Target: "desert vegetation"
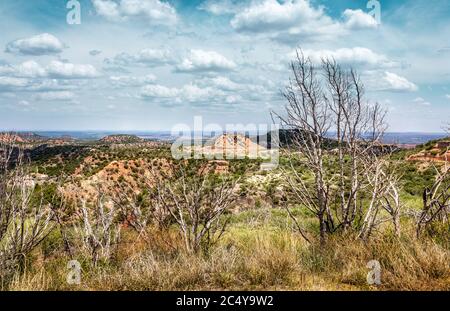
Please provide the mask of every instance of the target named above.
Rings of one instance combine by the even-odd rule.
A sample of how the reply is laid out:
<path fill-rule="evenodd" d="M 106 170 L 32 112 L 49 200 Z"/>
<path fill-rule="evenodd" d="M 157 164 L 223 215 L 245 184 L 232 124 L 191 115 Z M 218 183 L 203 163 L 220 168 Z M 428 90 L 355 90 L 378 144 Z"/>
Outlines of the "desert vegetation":
<path fill-rule="evenodd" d="M 2 290 L 331 290 L 450 290 L 450 186 L 449 161 L 428 161 L 410 156 L 439 147 L 439 156 L 447 154 L 449 146 L 444 143 L 435 142 L 406 151 L 383 144 L 381 140 L 386 129 L 385 113 L 379 105 L 365 101 L 363 83 L 355 71 L 342 67 L 332 60 L 324 59 L 321 66 L 315 65 L 299 51 L 291 66 L 291 79 L 283 93 L 286 99 L 285 110 L 274 114 L 290 137 L 282 148 L 279 167 L 271 171 L 259 171 L 260 160 L 228 160 L 227 169 L 215 170 L 216 163 L 207 159 L 173 160 L 168 146 L 157 144 L 149 145 L 126 136 L 94 144 L 53 146 L 30 151 L 6 136 L 0 142 L 0 278 Z M 381 284 L 369 285 L 366 279 L 368 271 L 367 262 L 377 260 L 381 267 Z M 67 282 L 76 267 L 74 259 L 79 263 L 80 282 Z"/>

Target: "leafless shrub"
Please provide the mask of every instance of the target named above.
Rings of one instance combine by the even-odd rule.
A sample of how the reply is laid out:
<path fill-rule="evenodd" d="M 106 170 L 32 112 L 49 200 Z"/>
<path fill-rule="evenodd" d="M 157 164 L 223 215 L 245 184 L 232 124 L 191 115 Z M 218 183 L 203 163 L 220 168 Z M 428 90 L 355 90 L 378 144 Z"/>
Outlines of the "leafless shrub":
<path fill-rule="evenodd" d="M 197 252 L 202 249 L 206 250 L 220 239 L 225 231 L 228 220 L 224 220 L 222 217 L 236 200 L 236 197 L 233 192 L 235 186 L 235 182 L 229 181 L 226 177 L 209 174 L 203 169 L 193 171 L 185 164 L 182 163 L 171 170 L 176 173 L 170 176 L 158 174 L 153 171 L 157 209 L 167 212 L 170 216 L 171 220 L 178 226 L 188 252 Z"/>
<path fill-rule="evenodd" d="M 22 150 L 15 145 L 13 139 L 10 141 L 1 140 L 0 145 L 0 279 L 9 277 L 22 268 L 25 262 L 26 257 L 35 249 L 51 230 L 53 213 L 51 207 L 43 203 L 42 197 L 36 197 L 35 192 L 35 182 L 28 176 L 29 170 L 27 164 L 25 163 Z"/>
<path fill-rule="evenodd" d="M 435 181 L 431 187 L 425 189 L 423 193 L 423 208 L 418 218 L 416 233 L 418 237 L 425 228 L 433 223 L 438 222 L 445 223 L 449 221 L 450 207 L 450 169 L 446 161 L 445 164 L 440 169 L 435 166 L 436 173 L 436 177 Z"/>
<path fill-rule="evenodd" d="M 368 169 L 366 177 L 368 181 L 368 186 L 366 189 L 371 195 L 359 235 L 365 240 L 370 236 L 372 232 L 382 224 L 389 221 L 393 224 L 395 234 L 398 238 L 401 234 L 400 229 L 400 219 L 402 211 L 402 206 L 400 199 L 399 181 L 400 177 L 397 173 L 396 165 L 392 164 L 390 157 L 385 156 L 381 160 L 376 156 L 370 160 L 374 161 L 368 166 L 373 166 L 373 169 Z M 383 210 L 390 216 L 387 217 L 380 217 Z"/>
<path fill-rule="evenodd" d="M 155 225 L 160 229 L 165 229 L 170 222 L 169 218 L 170 214 L 162 209 L 158 207 L 157 195 L 157 191 L 148 191 L 148 189 L 152 189 L 154 185 L 152 181 L 147 178 L 143 189 L 133 189 L 129 184 L 123 183 L 117 184 L 112 199 L 117 207 L 120 218 L 126 226 L 129 226 L 137 232 L 141 238 L 148 239 L 148 229 L 150 225 Z"/>
<path fill-rule="evenodd" d="M 114 253 L 114 248 L 118 245 L 120 238 L 120 226 L 117 221 L 116 216 L 116 211 L 113 204 L 105 203 L 104 195 L 100 194 L 93 206 L 88 206 L 85 201 L 82 201 L 80 210 L 81 216 L 82 227 L 77 227 L 76 230 L 78 234 L 82 239 L 82 243 L 83 249 L 87 252 L 95 267 L 99 260 L 110 260 Z"/>

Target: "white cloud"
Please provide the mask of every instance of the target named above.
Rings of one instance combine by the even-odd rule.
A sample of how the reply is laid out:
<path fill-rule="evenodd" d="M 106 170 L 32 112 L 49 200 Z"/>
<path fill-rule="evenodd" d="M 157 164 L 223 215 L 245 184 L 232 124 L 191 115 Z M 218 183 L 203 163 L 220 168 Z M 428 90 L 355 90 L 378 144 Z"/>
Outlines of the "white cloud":
<path fill-rule="evenodd" d="M 30 61 L 26 61 L 18 65 L 14 66 L 8 65 L 9 66 L 0 67 L 0 74 L 9 75 L 17 77 L 35 78 L 48 76 L 46 70 L 41 65 L 31 59 Z"/>
<path fill-rule="evenodd" d="M 173 60 L 171 52 L 165 49 L 142 49 L 135 57 L 135 61 L 139 63 L 148 64 L 162 64 L 169 63 Z"/>
<path fill-rule="evenodd" d="M 385 71 L 382 76 L 376 76 L 376 81 L 374 81 L 375 85 L 374 89 L 381 91 L 406 92 L 414 92 L 418 90 L 418 86 L 412 82 L 410 82 L 407 78 L 403 77 L 391 72 Z"/>
<path fill-rule="evenodd" d="M 191 50 L 189 56 L 183 59 L 183 61 L 177 67 L 177 71 L 182 72 L 190 72 L 225 71 L 232 70 L 236 68 L 236 64 L 232 61 L 228 59 L 224 56 L 214 51 L 195 50 Z"/>
<path fill-rule="evenodd" d="M 6 89 L 20 87 L 24 87 L 28 85 L 29 83 L 27 79 L 10 77 L 4 77 L 0 76 L 0 92 L 2 89 Z"/>
<path fill-rule="evenodd" d="M 402 91 L 408 91 L 412 92 L 413 91 L 417 91 L 418 89 L 417 85 L 409 81 L 404 77 L 402 77 L 394 73 L 389 72 L 385 72 L 385 74 L 384 81 L 388 82 L 391 90 Z"/>
<path fill-rule="evenodd" d="M 226 97 L 226 100 L 225 98 L 226 103 L 230 104 L 234 104 L 242 101 L 243 100 L 241 96 L 239 95 L 230 95 Z"/>
<path fill-rule="evenodd" d="M 328 16 L 324 12 L 322 7 L 316 8 L 312 7 L 309 1 L 305 0 L 288 0 L 281 4 L 276 0 L 266 0 L 262 2 L 254 2 L 235 16 L 231 21 L 231 25 L 237 32 L 252 33 L 269 33 L 272 38 L 284 42 L 298 44 L 298 38 L 307 38 L 313 40 L 319 40 L 323 37 L 336 37 L 344 32 L 342 25 L 334 21 Z"/>
<path fill-rule="evenodd" d="M 427 101 L 423 98 L 422 97 L 418 97 L 414 99 L 413 102 L 418 104 L 426 106 L 430 106 L 431 104 L 431 103 Z"/>
<path fill-rule="evenodd" d="M 133 87 L 141 86 L 152 83 L 156 80 L 156 76 L 155 76 L 151 74 L 141 77 L 129 76 L 112 76 L 110 77 L 110 81 L 113 85 L 117 86 L 126 87 L 128 86 Z"/>
<path fill-rule="evenodd" d="M 83 84 L 80 80 L 72 80 L 50 79 L 31 79 L 29 87 L 23 89 L 27 91 L 38 92 L 59 91 L 70 90 L 75 90 L 81 88 Z"/>
<path fill-rule="evenodd" d="M 446 94 L 446 98 L 449 99 L 450 99 L 450 94 Z"/>
<path fill-rule="evenodd" d="M 95 67 L 89 64 L 86 65 L 82 64 L 78 64 L 66 63 L 58 61 L 52 61 L 46 68 L 49 77 L 61 78 L 68 79 L 79 79 L 94 78 L 99 76 L 99 74 L 95 68 Z"/>
<path fill-rule="evenodd" d="M 230 91 L 235 91 L 240 89 L 240 85 L 230 80 L 229 78 L 220 76 L 219 77 L 215 77 L 211 79 L 212 84 L 219 88 L 223 90 Z"/>
<path fill-rule="evenodd" d="M 322 59 L 325 58 L 333 59 L 337 62 L 342 65 L 346 65 L 369 66 L 379 68 L 388 68 L 397 67 L 401 65 L 397 62 L 391 61 L 384 55 L 378 54 L 367 48 L 361 47 L 355 47 L 353 48 L 342 48 L 334 50 L 304 50 L 303 52 L 305 56 L 310 58 L 312 62 L 316 64 L 320 64 Z M 295 51 L 289 55 L 290 59 L 294 59 L 295 55 Z"/>
<path fill-rule="evenodd" d="M 177 16 L 175 8 L 168 3 L 157 0 L 92 0 L 92 3 L 98 15 L 102 16 L 112 21 L 123 21 L 128 20 L 131 18 L 140 18 L 152 24 L 167 25 L 171 25 L 175 24 L 177 20 Z"/>
<path fill-rule="evenodd" d="M 165 86 L 159 85 L 147 85 L 143 87 L 141 91 L 141 95 L 146 98 L 173 98 L 178 96 L 180 92 L 177 88 L 170 88 Z"/>
<path fill-rule="evenodd" d="M 345 21 L 345 26 L 350 29 L 370 29 L 377 28 L 378 24 L 376 20 L 370 15 L 366 13 L 359 9 L 356 10 L 346 9 L 343 14 Z"/>
<path fill-rule="evenodd" d="M 16 77 L 10 77 L 0 76 L 0 92 L 5 93 L 14 91 L 15 92 L 19 91 L 32 92 L 62 91 L 79 89 L 82 85 L 80 80 L 45 79 L 20 78 Z"/>
<path fill-rule="evenodd" d="M 35 100 L 42 101 L 73 101 L 75 98 L 75 94 L 71 92 L 67 91 L 60 91 L 58 92 L 45 92 L 37 94 L 33 97 Z"/>
<path fill-rule="evenodd" d="M 106 67 L 112 68 L 116 67 L 137 66 L 135 65 L 144 66 L 155 67 L 164 65 L 169 64 L 174 62 L 174 58 L 172 54 L 173 53 L 166 49 L 149 49 L 143 49 L 135 54 L 122 53 L 118 54 L 112 59 L 105 59 L 104 63 Z"/>
<path fill-rule="evenodd" d="M 193 106 L 208 108 L 226 108 L 235 107 L 236 104 L 257 105 L 264 101 L 269 101 L 275 98 L 274 96 L 275 92 L 267 90 L 263 85 L 242 82 L 238 84 L 227 77 L 221 76 L 211 78 L 207 77 L 205 78 L 197 79 L 190 83 L 179 87 L 169 87 L 161 85 L 148 85 L 141 88 L 141 98 L 165 105 L 173 106 L 187 103 Z"/>
<path fill-rule="evenodd" d="M 61 53 L 64 47 L 64 45 L 59 39 L 52 35 L 47 33 L 42 34 L 38 35 L 28 38 L 16 40 L 8 43 L 5 49 L 5 52 L 14 54 L 29 55 L 35 55 L 33 56 L 56 54 Z"/>
<path fill-rule="evenodd" d="M 280 3 L 275 0 L 267 0 L 261 3 L 255 3 L 236 15 L 231 22 L 232 27 L 239 31 L 257 32 L 269 30 L 284 30 L 284 29 L 299 25 L 304 22 L 316 19 L 322 17 L 322 11 L 311 8 L 308 2 L 303 0 L 297 1 L 287 1 L 284 3 Z"/>
<path fill-rule="evenodd" d="M 141 90 L 141 96 L 145 99 L 152 99 L 165 101 L 170 100 L 172 104 L 179 103 L 188 102 L 195 105 L 212 105 L 218 102 L 225 102 L 224 96 L 226 95 L 223 91 L 210 87 L 201 87 L 195 84 L 191 83 L 178 88 L 173 88 L 160 85 L 150 85 L 144 86 Z"/>
<path fill-rule="evenodd" d="M 45 68 L 35 61 L 31 60 L 17 65 L 12 65 L 0 66 L 0 75 L 13 76 L 11 77 L 40 78 L 72 79 L 88 79 L 100 76 L 99 72 L 97 71 L 95 67 L 89 64 L 75 64 L 58 61 L 51 61 Z"/>
<path fill-rule="evenodd" d="M 116 2 L 108 0 L 92 0 L 92 3 L 96 11 L 99 15 L 111 20 L 118 20 L 121 18 L 121 14 L 119 10 L 120 8 L 118 4 Z"/>

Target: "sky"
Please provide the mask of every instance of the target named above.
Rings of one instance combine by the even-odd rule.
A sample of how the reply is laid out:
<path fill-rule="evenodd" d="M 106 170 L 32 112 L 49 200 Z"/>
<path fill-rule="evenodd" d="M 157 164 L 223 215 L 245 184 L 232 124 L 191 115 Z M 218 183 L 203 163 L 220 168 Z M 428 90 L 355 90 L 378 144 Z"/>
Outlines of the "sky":
<path fill-rule="evenodd" d="M 285 103 L 281 93 L 290 76 L 289 65 L 297 48 L 317 64 L 324 57 L 332 57 L 341 64 L 356 69 L 365 85 L 367 101 L 381 103 L 388 112 L 389 132 L 440 132 L 450 120 L 450 5 L 447 0 L 341 0 L 252 0 L 248 1 L 224 0 L 78 0 L 17 0 L 0 2 L 0 130 L 85 130 L 144 131 L 169 130 L 181 123 L 192 124 L 195 116 L 202 116 L 204 124 L 270 124 L 270 111 L 280 111 Z M 76 1 L 80 4 L 80 24 L 67 23 L 67 17 Z M 378 1 L 380 15 L 374 10 Z"/>

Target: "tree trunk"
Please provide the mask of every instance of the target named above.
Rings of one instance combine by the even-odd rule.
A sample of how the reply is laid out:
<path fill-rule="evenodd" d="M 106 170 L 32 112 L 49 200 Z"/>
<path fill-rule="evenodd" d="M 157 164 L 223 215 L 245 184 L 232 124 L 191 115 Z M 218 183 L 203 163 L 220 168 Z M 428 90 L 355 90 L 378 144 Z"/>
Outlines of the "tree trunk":
<path fill-rule="evenodd" d="M 323 246 L 325 244 L 326 238 L 326 232 L 327 230 L 325 222 L 325 218 L 323 213 L 320 213 L 318 216 L 319 220 L 320 236 L 320 244 Z"/>
<path fill-rule="evenodd" d="M 398 238 L 399 237 L 401 236 L 400 223 L 400 218 L 398 213 L 396 213 L 395 215 L 394 213 L 393 219 L 395 234 Z"/>

